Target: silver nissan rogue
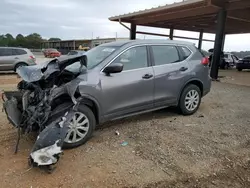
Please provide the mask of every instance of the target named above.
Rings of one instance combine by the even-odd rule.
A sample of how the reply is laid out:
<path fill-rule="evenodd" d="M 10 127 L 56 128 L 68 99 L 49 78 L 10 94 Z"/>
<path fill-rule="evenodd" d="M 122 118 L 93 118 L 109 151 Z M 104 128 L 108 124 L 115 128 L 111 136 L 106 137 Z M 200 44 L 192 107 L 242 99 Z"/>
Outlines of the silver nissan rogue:
<path fill-rule="evenodd" d="M 101 124 L 107 121 L 147 112 L 172 106 L 178 107 L 183 115 L 190 115 L 196 112 L 200 105 L 202 98 L 210 91 L 211 85 L 211 81 L 209 74 L 208 60 L 193 44 L 184 42 L 165 40 L 133 40 L 131 41 L 113 42 L 104 44 L 94 48 L 82 55 L 61 57 L 42 64 L 31 66 L 24 66 L 17 68 L 17 72 L 23 80 L 18 85 L 18 91 L 9 92 L 5 92 L 3 98 L 5 98 L 4 107 L 8 118 L 12 124 L 25 132 L 37 131 L 39 135 L 31 154 L 31 158 L 34 163 L 40 165 L 47 165 L 57 162 L 58 156 L 61 152 L 61 147 L 68 148 L 73 148 L 85 143 L 91 137 L 96 125 Z"/>

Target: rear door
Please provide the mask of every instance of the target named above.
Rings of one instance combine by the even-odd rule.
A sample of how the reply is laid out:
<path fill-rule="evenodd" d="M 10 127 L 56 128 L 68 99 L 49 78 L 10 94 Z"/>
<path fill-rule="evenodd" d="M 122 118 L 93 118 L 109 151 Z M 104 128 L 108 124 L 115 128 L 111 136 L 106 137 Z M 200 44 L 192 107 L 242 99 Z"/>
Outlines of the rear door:
<path fill-rule="evenodd" d="M 1 70 L 5 71 L 9 70 L 13 70 L 15 60 L 13 55 L 12 54 L 12 49 L 10 48 L 0 48 L 0 62 Z"/>
<path fill-rule="evenodd" d="M 186 61 L 191 54 L 192 53 L 189 49 L 185 47 L 182 49 L 186 51 L 186 57 L 184 57 L 184 53 L 179 50 L 177 46 L 171 45 L 151 45 L 151 52 L 153 64 L 153 68 L 155 76 L 154 83 L 155 87 L 154 92 L 154 106 L 157 107 L 172 105 L 177 103 L 179 93 L 183 85 L 190 76 L 189 71 L 190 68 L 188 62 Z"/>
<path fill-rule="evenodd" d="M 106 76 L 103 72 L 101 75 L 101 84 L 103 92 L 102 95 L 102 101 L 101 101 L 104 112 L 105 118 L 109 119 L 113 119 L 119 117 L 128 115 L 128 114 L 146 110 L 153 108 L 153 101 L 154 97 L 153 93 L 154 85 L 154 76 L 153 69 L 150 65 L 149 57 L 146 46 L 136 46 L 127 49 L 118 56 L 112 63 L 121 63 L 124 65 L 122 73 L 117 73 Z"/>

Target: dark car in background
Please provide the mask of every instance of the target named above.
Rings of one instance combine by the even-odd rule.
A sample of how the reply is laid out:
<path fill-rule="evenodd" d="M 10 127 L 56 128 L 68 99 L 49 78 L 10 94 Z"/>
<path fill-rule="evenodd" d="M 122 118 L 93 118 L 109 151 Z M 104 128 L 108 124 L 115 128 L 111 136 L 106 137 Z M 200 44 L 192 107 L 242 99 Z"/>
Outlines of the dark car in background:
<path fill-rule="evenodd" d="M 72 50 L 70 51 L 69 52 L 67 55 L 69 56 L 74 55 L 84 55 L 82 54 L 86 53 L 86 51 L 80 50 Z"/>
<path fill-rule="evenodd" d="M 247 56 L 243 58 L 244 59 L 239 60 L 237 64 L 236 63 L 236 68 L 238 71 L 242 71 L 244 69 L 250 69 L 250 56 Z"/>
<path fill-rule="evenodd" d="M 24 48 L 10 47 L 0 47 L 0 70 L 3 71 L 14 71 L 20 66 L 35 65 L 36 59 L 32 52 L 28 49 Z"/>

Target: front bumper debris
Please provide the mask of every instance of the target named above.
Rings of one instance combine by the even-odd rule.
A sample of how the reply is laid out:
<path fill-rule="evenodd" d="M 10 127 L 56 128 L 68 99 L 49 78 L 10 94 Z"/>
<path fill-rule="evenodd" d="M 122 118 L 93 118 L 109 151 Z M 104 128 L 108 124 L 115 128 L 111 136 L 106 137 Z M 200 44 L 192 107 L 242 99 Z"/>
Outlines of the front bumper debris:
<path fill-rule="evenodd" d="M 68 131 L 70 123 L 70 121 L 74 115 L 74 111 L 70 109 L 70 111 L 66 113 L 63 117 L 59 119 L 54 121 L 43 130 L 39 135 L 36 141 L 30 154 L 29 162 L 31 166 L 36 167 L 47 167 L 47 169 L 50 173 L 51 167 L 51 166 L 56 164 L 58 161 L 62 152 L 63 143 Z"/>

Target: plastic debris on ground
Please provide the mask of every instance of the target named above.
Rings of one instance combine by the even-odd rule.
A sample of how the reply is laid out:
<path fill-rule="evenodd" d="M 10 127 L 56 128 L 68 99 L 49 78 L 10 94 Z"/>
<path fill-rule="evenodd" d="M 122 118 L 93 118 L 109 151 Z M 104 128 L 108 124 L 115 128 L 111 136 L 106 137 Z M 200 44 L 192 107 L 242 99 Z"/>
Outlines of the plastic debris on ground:
<path fill-rule="evenodd" d="M 128 144 L 128 142 L 124 141 L 121 143 L 121 146 L 127 146 Z"/>

